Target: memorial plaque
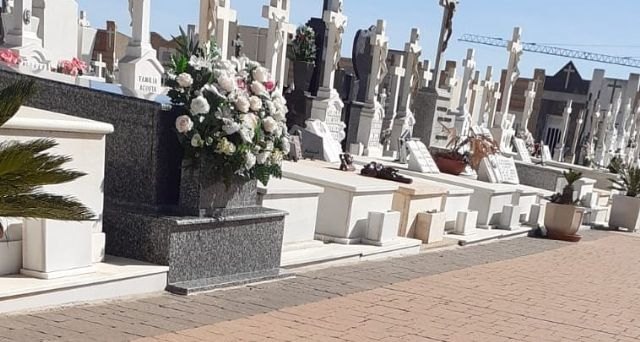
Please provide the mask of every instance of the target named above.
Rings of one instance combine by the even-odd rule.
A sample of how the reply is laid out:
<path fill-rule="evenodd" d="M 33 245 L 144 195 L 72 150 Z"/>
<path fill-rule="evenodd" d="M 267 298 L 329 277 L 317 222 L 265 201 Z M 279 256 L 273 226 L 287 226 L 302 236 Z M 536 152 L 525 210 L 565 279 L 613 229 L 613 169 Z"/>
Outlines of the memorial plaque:
<path fill-rule="evenodd" d="M 519 178 L 515 162 L 512 158 L 509 158 L 501 156 L 496 157 L 497 166 L 497 170 L 500 175 L 500 182 L 502 183 L 518 185 L 520 184 Z"/>
<path fill-rule="evenodd" d="M 522 161 L 526 163 L 532 163 L 532 160 L 528 149 L 524 140 L 517 138 L 515 138 L 515 145 L 517 153 L 517 157 L 519 161 Z"/>
<path fill-rule="evenodd" d="M 418 140 L 412 140 L 407 143 L 407 147 L 409 151 L 409 170 L 418 172 L 425 173 L 439 174 L 440 172 L 428 149 L 425 144 Z"/>
<path fill-rule="evenodd" d="M 549 147 L 547 145 L 543 145 L 542 148 L 541 158 L 543 164 L 547 162 L 552 160 L 552 158 Z"/>

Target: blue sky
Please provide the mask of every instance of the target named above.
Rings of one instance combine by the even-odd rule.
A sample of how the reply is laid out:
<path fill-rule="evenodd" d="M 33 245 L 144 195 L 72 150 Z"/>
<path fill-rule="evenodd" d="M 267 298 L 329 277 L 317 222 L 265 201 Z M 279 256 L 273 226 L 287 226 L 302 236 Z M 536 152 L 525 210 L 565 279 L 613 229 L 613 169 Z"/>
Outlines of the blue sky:
<path fill-rule="evenodd" d="M 563 47 L 615 55 L 640 57 L 640 39 L 637 33 L 637 16 L 640 11 L 640 1 L 634 0 L 607 1 L 603 0 L 461 0 L 454 24 L 454 34 L 450 48 L 444 58 L 452 60 L 463 60 L 467 48 L 475 47 L 478 66 L 483 73 L 487 65 L 493 65 L 495 69 L 505 68 L 508 55 L 504 49 L 460 42 L 455 40 L 465 32 L 497 37 L 510 38 L 514 26 L 521 26 L 523 30 L 523 40 L 527 42 L 563 44 Z M 419 27 L 422 32 L 423 59 L 434 59 L 442 12 L 437 0 L 345 0 L 345 10 L 349 23 L 343 46 L 345 56 L 349 56 L 356 30 L 374 25 L 377 18 L 386 19 L 391 48 L 402 49 L 409 36 L 412 27 Z M 152 29 L 167 37 L 177 31 L 178 25 L 197 24 L 199 0 L 152 0 Z M 95 27 L 103 27 L 106 20 L 115 18 L 122 32 L 129 32 L 127 0 L 79 0 L 80 7 L 88 12 L 89 19 Z M 524 76 L 530 76 L 535 68 L 545 68 L 548 74 L 553 74 L 569 61 L 565 58 L 525 53 L 522 59 L 521 69 Z M 266 20 L 261 18 L 261 8 L 269 0 L 232 0 L 232 5 L 238 12 L 239 23 L 245 25 L 266 26 Z M 292 11 L 291 22 L 302 25 L 311 17 L 321 17 L 322 0 L 292 0 Z M 590 79 L 594 68 L 606 69 L 608 77 L 627 78 L 630 72 L 640 73 L 640 69 L 635 69 L 575 60 L 576 65 L 584 78 Z"/>

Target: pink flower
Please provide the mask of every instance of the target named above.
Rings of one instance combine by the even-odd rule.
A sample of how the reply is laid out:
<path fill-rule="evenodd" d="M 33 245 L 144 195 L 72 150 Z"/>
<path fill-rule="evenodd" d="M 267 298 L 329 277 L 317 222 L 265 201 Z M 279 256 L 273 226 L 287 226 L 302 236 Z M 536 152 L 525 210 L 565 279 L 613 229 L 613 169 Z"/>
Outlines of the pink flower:
<path fill-rule="evenodd" d="M 11 65 L 16 65 L 20 62 L 20 58 L 18 53 L 14 51 L 5 49 L 1 49 L 0 52 L 0 61 L 4 62 Z"/>
<path fill-rule="evenodd" d="M 245 80 L 241 78 L 238 78 L 237 81 L 237 86 L 239 89 L 246 90 L 247 88 L 247 86 Z"/>
<path fill-rule="evenodd" d="M 272 92 L 275 88 L 275 83 L 272 81 L 268 81 L 263 84 L 268 92 Z"/>
<path fill-rule="evenodd" d="M 65 60 L 60 62 L 59 67 L 61 72 L 68 75 L 75 76 L 80 75 L 86 73 L 87 68 L 86 63 L 74 57 L 72 60 Z"/>

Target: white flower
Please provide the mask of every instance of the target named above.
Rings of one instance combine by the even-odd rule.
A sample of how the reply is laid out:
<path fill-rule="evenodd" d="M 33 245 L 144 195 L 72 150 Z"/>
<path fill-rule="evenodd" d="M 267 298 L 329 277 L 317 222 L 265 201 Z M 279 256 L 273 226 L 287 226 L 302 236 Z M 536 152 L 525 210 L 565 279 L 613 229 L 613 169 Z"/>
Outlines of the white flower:
<path fill-rule="evenodd" d="M 224 123 L 222 128 L 224 132 L 228 135 L 231 135 L 239 131 L 241 127 L 242 126 L 231 119 L 226 119 L 226 118 L 222 120 Z"/>
<path fill-rule="evenodd" d="M 249 143 L 253 142 L 253 140 L 255 136 L 255 131 L 246 127 L 244 127 L 240 129 L 238 133 L 243 140 L 244 142 Z"/>
<path fill-rule="evenodd" d="M 250 109 L 255 112 L 256 112 L 262 109 L 262 101 L 259 97 L 255 96 L 251 96 L 249 100 L 250 104 Z"/>
<path fill-rule="evenodd" d="M 191 75 L 187 73 L 181 73 L 181 74 L 177 76 L 176 80 L 179 85 L 183 88 L 187 88 L 193 85 L 193 79 Z"/>
<path fill-rule="evenodd" d="M 281 143 L 282 148 L 282 152 L 286 155 L 287 155 L 290 153 L 290 149 L 291 147 L 289 139 L 287 137 L 283 137 Z"/>
<path fill-rule="evenodd" d="M 274 147 L 274 143 L 272 141 L 268 141 L 270 142 L 267 142 L 265 149 L 265 151 L 273 151 Z"/>
<path fill-rule="evenodd" d="M 263 127 L 266 132 L 271 133 L 275 131 L 278 127 L 278 122 L 277 124 L 276 120 L 271 117 L 268 117 L 263 120 Z"/>
<path fill-rule="evenodd" d="M 186 133 L 192 130 L 194 125 L 193 121 L 191 119 L 188 115 L 182 115 L 177 118 L 176 121 L 175 125 L 178 132 L 182 134 Z"/>
<path fill-rule="evenodd" d="M 287 127 L 283 128 L 284 127 L 280 124 L 278 124 L 276 129 L 274 130 L 272 134 L 277 138 L 280 138 L 283 134 L 283 133 L 286 128 Z"/>
<path fill-rule="evenodd" d="M 265 151 L 257 155 L 257 162 L 259 165 L 263 165 L 266 164 L 271 156 L 271 152 L 267 151 Z"/>
<path fill-rule="evenodd" d="M 191 142 L 191 146 L 196 148 L 198 147 L 202 147 L 204 143 L 204 141 L 201 137 L 200 134 L 196 134 L 192 137 Z"/>
<path fill-rule="evenodd" d="M 284 111 L 283 111 L 278 110 L 278 109 L 273 112 L 271 112 L 273 118 L 278 121 L 281 122 L 286 122 L 286 116 Z"/>
<path fill-rule="evenodd" d="M 245 155 L 245 169 L 248 170 L 252 169 L 256 164 L 257 160 L 256 156 L 252 153 L 250 152 L 246 152 Z"/>
<path fill-rule="evenodd" d="M 193 99 L 191 103 L 191 111 L 194 115 L 201 114 L 206 114 L 210 111 L 210 106 L 207 100 L 201 95 Z"/>
<path fill-rule="evenodd" d="M 216 95 L 216 96 L 221 98 L 226 99 L 227 97 L 221 93 L 217 86 L 211 84 L 207 84 L 201 89 L 201 93 L 206 92 L 208 92 Z"/>
<path fill-rule="evenodd" d="M 219 77 L 217 82 L 221 89 L 226 92 L 228 93 L 234 91 L 236 88 L 236 82 L 235 78 L 227 76 L 228 75 L 224 74 Z"/>
<path fill-rule="evenodd" d="M 194 69 L 199 70 L 210 67 L 207 59 L 205 58 L 192 55 L 189 62 L 189 65 L 193 67 Z"/>
<path fill-rule="evenodd" d="M 255 81 L 251 83 L 251 91 L 256 95 L 262 95 L 266 93 L 266 89 L 264 85 L 262 83 Z"/>
<path fill-rule="evenodd" d="M 218 143 L 216 150 L 217 153 L 228 155 L 233 155 L 236 151 L 236 146 L 225 138 L 222 138 Z"/>
<path fill-rule="evenodd" d="M 255 81 L 257 81 L 261 83 L 267 82 L 268 78 L 268 71 L 266 68 L 262 67 L 258 67 L 253 70 L 252 75 Z"/>
<path fill-rule="evenodd" d="M 256 128 L 259 118 L 255 115 L 250 113 L 249 114 L 245 114 L 240 116 L 240 120 L 242 121 L 244 126 L 252 130 Z"/>
<path fill-rule="evenodd" d="M 274 151 L 271 155 L 271 163 L 277 165 L 281 165 L 283 160 L 283 153 L 279 151 Z"/>
<path fill-rule="evenodd" d="M 243 96 L 241 96 L 236 100 L 235 105 L 236 109 L 241 112 L 243 113 L 247 113 L 248 112 L 250 108 L 250 104 L 249 100 L 245 97 Z"/>

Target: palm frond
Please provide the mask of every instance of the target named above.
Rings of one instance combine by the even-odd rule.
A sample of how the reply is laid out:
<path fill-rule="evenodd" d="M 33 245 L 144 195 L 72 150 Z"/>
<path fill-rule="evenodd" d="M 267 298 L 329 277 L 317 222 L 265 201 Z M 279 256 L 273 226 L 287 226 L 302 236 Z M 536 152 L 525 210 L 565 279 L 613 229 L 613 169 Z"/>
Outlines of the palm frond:
<path fill-rule="evenodd" d="M 612 183 L 611 189 L 625 193 L 626 193 L 626 196 L 633 197 L 637 197 L 640 193 L 640 168 L 632 167 L 623 164 L 622 166 L 617 169 L 618 173 L 618 178 L 610 179 Z"/>
<path fill-rule="evenodd" d="M 29 81 L 21 80 L 1 90 L 0 91 L 0 126 L 4 125 L 6 122 L 14 116 L 26 100 L 32 96 L 35 92 L 35 82 L 31 80 Z"/>
<path fill-rule="evenodd" d="M 0 195 L 0 217 L 15 217 L 32 218 L 49 219 L 69 221 L 80 221 L 93 219 L 95 216 L 89 209 L 80 203 L 73 197 L 53 195 L 38 191 L 36 192 L 11 196 L 4 196 Z"/>

